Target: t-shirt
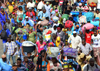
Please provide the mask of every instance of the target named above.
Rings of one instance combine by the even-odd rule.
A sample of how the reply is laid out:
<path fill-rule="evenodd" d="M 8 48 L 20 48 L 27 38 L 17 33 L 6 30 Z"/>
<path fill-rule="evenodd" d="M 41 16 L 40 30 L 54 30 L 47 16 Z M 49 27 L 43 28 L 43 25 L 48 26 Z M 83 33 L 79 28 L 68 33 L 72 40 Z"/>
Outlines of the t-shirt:
<path fill-rule="evenodd" d="M 91 41 L 91 35 L 94 33 L 92 32 L 88 32 L 90 33 L 85 33 L 85 37 L 86 43 L 89 43 L 90 45 Z"/>
<path fill-rule="evenodd" d="M 10 13 L 14 12 L 13 11 L 13 6 L 10 5 L 8 6 L 9 12 Z"/>
<path fill-rule="evenodd" d="M 93 45 L 93 47 L 98 47 L 99 45 L 100 39 L 100 35 L 99 34 L 96 36 L 92 35 Z"/>
<path fill-rule="evenodd" d="M 38 49 L 39 54 L 40 52 L 40 51 L 44 49 L 44 47 L 46 44 L 46 42 L 43 42 L 41 45 L 39 41 L 36 42 Z"/>

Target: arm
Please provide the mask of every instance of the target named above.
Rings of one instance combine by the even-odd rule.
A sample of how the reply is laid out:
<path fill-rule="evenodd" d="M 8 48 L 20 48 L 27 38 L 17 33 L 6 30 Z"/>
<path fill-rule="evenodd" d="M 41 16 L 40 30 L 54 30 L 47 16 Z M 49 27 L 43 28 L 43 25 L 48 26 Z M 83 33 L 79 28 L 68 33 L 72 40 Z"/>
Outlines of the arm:
<path fill-rule="evenodd" d="M 8 49 L 7 47 L 6 50 L 4 53 L 5 55 L 7 53 Z"/>
<path fill-rule="evenodd" d="M 34 56 L 38 55 L 37 54 L 37 48 L 35 46 L 35 52 Z"/>
<path fill-rule="evenodd" d="M 68 44 L 69 44 L 71 40 L 71 35 L 68 39 Z"/>
<path fill-rule="evenodd" d="M 22 48 L 22 52 L 23 56 L 25 55 L 23 50 L 23 46 Z"/>
<path fill-rule="evenodd" d="M 89 43 L 90 48 L 89 46 L 89 54 L 87 55 L 90 55 L 92 50 L 92 48 L 90 44 Z"/>

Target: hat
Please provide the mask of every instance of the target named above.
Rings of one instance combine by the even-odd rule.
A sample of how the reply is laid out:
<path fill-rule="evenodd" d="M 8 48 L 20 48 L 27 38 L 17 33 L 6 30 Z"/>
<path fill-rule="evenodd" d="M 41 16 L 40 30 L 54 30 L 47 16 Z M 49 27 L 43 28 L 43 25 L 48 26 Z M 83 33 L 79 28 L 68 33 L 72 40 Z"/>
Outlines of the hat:
<path fill-rule="evenodd" d="M 75 32 L 77 31 L 73 31 L 73 34 L 77 33 Z"/>
<path fill-rule="evenodd" d="M 55 11 L 56 12 L 58 12 L 57 8 Z"/>
<path fill-rule="evenodd" d="M 28 16 L 24 17 L 27 18 L 28 18 Z"/>
<path fill-rule="evenodd" d="M 57 30 L 60 30 L 62 28 L 58 27 L 57 26 Z"/>
<path fill-rule="evenodd" d="M 85 54 L 83 53 L 82 52 L 79 56 L 80 58 L 84 58 Z"/>
<path fill-rule="evenodd" d="M 4 54 L 0 57 L 5 58 L 6 58 L 6 55 Z"/>
<path fill-rule="evenodd" d="M 49 4 L 49 2 L 46 2 L 46 4 Z"/>

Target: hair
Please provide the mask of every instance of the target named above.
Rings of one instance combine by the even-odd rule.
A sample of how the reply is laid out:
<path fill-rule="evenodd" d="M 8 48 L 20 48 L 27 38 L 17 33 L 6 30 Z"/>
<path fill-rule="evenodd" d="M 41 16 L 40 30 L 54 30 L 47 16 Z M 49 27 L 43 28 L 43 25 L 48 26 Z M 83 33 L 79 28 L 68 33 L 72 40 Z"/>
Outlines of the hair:
<path fill-rule="evenodd" d="M 49 70 L 52 71 L 54 71 L 54 69 Z"/>
<path fill-rule="evenodd" d="M 19 10 L 22 9 L 21 5 L 20 7 L 19 5 Z"/>
<path fill-rule="evenodd" d="M 22 61 L 21 58 L 18 58 L 17 61 Z"/>
<path fill-rule="evenodd" d="M 22 25 L 21 21 L 20 23 L 19 21 L 18 25 Z"/>

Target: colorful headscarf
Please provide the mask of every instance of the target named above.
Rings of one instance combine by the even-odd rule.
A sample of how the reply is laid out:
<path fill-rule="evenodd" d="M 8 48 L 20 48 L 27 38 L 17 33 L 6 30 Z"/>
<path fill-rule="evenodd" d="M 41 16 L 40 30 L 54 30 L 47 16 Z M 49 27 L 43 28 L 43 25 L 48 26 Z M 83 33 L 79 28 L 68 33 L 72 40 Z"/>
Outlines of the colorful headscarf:
<path fill-rule="evenodd" d="M 59 35 L 56 40 L 56 47 L 58 47 L 59 46 L 61 41 Z M 59 42 L 58 43 L 58 41 L 59 41 Z"/>

